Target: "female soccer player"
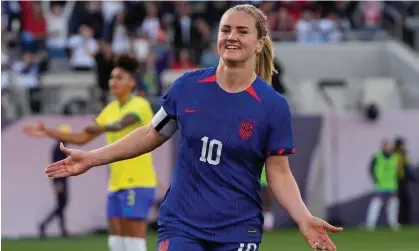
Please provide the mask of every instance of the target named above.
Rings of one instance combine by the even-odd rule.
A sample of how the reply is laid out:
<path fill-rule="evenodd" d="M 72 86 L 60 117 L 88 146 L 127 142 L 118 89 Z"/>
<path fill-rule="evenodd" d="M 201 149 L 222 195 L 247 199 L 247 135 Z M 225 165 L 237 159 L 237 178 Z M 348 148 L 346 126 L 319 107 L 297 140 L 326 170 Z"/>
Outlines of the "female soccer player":
<path fill-rule="evenodd" d="M 147 228 L 147 217 L 154 200 L 155 189 L 157 181 L 153 167 L 151 153 L 146 153 L 140 156 L 111 164 L 108 189 L 107 210 L 107 215 L 110 227 L 110 234 L 108 242 L 111 251 L 131 251 L 146 250 L 145 240 Z M 147 100 L 141 97 L 131 95 L 136 85 L 134 74 L 137 70 L 139 65 L 137 61 L 129 56 L 123 54 L 116 63 L 116 67 L 112 70 L 111 77 L 109 81 L 110 89 L 116 100 L 105 107 L 96 119 L 95 123 L 88 126 L 80 133 L 63 133 L 46 127 L 41 123 L 36 127 L 27 126 L 24 130 L 27 134 L 38 136 L 48 136 L 64 142 L 81 145 L 85 144 L 91 141 L 102 133 L 106 133 L 108 143 L 112 144 L 139 127 L 149 124 L 153 116 L 152 108 Z"/>
<path fill-rule="evenodd" d="M 291 114 L 285 98 L 277 93 L 268 83 L 273 73 L 273 46 L 268 34 L 267 17 L 253 5 L 237 5 L 226 12 L 221 19 L 217 43 L 220 59 L 218 66 L 187 73 L 175 81 L 163 99 L 162 107 L 149 125 L 141 127 L 122 139 L 105 147 L 86 152 L 61 146 L 63 151 L 70 157 L 62 161 L 49 165 L 46 169 L 47 176 L 52 178 L 79 175 L 93 167 L 138 156 L 149 152 L 158 147 L 179 129 L 179 149 L 171 185 L 160 208 L 158 245 L 160 251 L 253 251 L 258 250 L 263 231 L 262 203 L 260 197 L 260 177 L 263 165 L 266 161 L 267 179 L 275 197 L 289 213 L 298 225 L 301 233 L 313 249 L 336 250 L 335 246 L 327 235 L 327 231 L 338 232 L 342 230 L 310 214 L 303 201 L 289 166 L 287 154 L 294 153 L 291 125 Z"/>

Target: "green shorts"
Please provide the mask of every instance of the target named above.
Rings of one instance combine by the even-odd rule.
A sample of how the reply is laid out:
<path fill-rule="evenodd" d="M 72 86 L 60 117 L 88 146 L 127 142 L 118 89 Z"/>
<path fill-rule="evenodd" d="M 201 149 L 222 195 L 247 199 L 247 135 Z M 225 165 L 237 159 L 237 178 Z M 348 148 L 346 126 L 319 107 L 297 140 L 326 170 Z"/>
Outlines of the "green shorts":
<path fill-rule="evenodd" d="M 260 182 L 262 187 L 266 187 L 268 186 L 267 177 L 266 179 L 266 174 L 265 165 L 262 170 Z"/>

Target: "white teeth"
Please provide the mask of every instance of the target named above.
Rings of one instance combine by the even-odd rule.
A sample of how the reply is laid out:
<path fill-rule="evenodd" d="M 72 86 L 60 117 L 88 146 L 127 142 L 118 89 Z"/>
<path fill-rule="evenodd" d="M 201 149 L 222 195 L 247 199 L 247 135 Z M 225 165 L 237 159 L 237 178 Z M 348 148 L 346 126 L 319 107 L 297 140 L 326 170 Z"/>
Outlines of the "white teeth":
<path fill-rule="evenodd" d="M 241 49 L 237 46 L 227 45 L 229 46 L 226 46 L 227 49 Z"/>

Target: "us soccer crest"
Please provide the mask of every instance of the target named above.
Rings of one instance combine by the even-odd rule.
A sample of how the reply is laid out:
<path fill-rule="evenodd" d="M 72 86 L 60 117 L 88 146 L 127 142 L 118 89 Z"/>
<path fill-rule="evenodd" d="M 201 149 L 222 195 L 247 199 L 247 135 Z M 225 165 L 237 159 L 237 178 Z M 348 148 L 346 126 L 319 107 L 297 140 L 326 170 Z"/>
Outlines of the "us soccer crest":
<path fill-rule="evenodd" d="M 169 247 L 169 240 L 167 239 L 159 243 L 159 251 L 167 251 Z"/>
<path fill-rule="evenodd" d="M 241 139 L 245 140 L 249 139 L 252 135 L 255 125 L 255 124 L 253 121 L 249 120 L 245 120 L 241 122 L 239 131 L 239 135 L 241 138 Z"/>

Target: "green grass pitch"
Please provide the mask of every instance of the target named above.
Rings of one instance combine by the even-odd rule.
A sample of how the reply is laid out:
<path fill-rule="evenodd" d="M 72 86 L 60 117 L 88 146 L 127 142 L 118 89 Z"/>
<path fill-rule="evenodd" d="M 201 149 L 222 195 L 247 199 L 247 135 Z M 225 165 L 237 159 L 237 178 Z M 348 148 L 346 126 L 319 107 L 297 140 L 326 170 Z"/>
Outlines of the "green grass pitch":
<path fill-rule="evenodd" d="M 339 234 L 330 235 L 340 251 L 419 251 L 419 227 L 405 228 L 398 232 L 394 232 L 386 228 L 379 229 L 373 232 L 357 229 L 348 229 Z M 1 239 L 1 251 L 103 251 L 107 251 L 107 241 L 106 236 L 98 235 L 99 236 L 75 237 L 67 239 L 49 238 L 44 240 L 32 239 L 21 239 L 17 240 Z M 260 250 L 263 251 L 309 251 L 311 250 L 296 230 L 281 230 L 264 234 L 264 238 Z M 150 233 L 148 236 L 148 251 L 156 251 L 156 234 Z"/>

